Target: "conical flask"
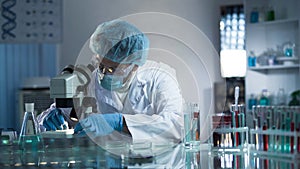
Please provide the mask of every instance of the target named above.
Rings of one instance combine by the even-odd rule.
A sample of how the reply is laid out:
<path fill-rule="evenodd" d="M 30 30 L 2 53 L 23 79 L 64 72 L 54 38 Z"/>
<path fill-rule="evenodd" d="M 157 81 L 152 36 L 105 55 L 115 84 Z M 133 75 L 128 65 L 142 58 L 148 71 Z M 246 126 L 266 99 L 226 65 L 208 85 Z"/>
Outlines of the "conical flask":
<path fill-rule="evenodd" d="M 42 138 L 40 134 L 39 126 L 34 114 L 34 103 L 25 103 L 25 112 L 19 138 L 19 148 L 21 152 L 21 160 L 23 164 L 34 163 L 38 166 L 41 158 L 42 158 L 44 150 L 44 146 Z"/>
<path fill-rule="evenodd" d="M 36 119 L 34 115 L 34 103 L 25 103 L 25 112 L 23 120 L 22 127 L 20 133 L 20 138 L 26 136 L 31 136 L 40 134 L 39 129 L 39 127 Z"/>

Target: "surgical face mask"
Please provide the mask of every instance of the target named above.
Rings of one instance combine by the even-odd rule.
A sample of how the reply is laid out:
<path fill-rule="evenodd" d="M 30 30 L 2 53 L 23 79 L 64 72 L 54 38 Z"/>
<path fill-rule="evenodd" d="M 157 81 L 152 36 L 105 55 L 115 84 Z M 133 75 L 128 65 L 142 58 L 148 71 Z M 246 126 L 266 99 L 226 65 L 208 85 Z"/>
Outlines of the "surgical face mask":
<path fill-rule="evenodd" d="M 132 70 L 134 66 L 134 63 L 123 70 L 124 73 L 121 75 L 113 75 L 105 74 L 100 80 L 100 85 L 104 88 L 108 90 L 114 91 L 120 89 L 125 84 L 124 79 L 128 77 L 128 76 Z"/>

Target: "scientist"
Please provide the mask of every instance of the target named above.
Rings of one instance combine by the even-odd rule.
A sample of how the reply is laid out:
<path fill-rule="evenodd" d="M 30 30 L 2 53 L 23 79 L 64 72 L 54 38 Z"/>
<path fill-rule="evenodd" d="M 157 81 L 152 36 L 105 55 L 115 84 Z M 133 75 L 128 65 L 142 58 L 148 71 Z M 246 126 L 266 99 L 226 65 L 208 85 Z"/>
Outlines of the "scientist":
<path fill-rule="evenodd" d="M 147 139 L 151 140 L 180 141 L 182 137 L 181 132 L 183 125 L 182 104 L 182 100 L 181 92 L 176 77 L 175 70 L 161 62 L 147 61 L 149 46 L 149 41 L 145 34 L 128 22 L 117 19 L 99 25 L 90 38 L 89 47 L 94 54 L 97 61 L 97 67 L 92 75 L 92 81 L 88 90 L 97 100 L 98 113 L 92 113 L 85 118 L 80 120 L 75 126 L 69 118 L 70 109 L 62 109 L 55 108 L 55 103 L 38 117 L 39 124 L 46 130 L 58 130 L 63 129 L 62 124 L 69 123 L 68 128 L 74 128 L 74 133 L 79 133 L 83 131 L 89 135 L 98 136 L 105 136 L 115 132 L 127 134 L 133 140 L 143 140 Z"/>

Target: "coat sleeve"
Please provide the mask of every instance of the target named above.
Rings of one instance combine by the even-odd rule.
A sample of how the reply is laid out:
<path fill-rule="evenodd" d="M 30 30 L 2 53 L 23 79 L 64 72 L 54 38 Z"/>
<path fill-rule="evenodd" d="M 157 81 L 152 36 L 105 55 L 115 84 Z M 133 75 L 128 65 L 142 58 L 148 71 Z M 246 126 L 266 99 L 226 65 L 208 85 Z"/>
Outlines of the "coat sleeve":
<path fill-rule="evenodd" d="M 174 142 L 179 142 L 182 138 L 181 134 L 183 127 L 182 102 L 183 101 L 180 89 L 177 81 L 175 77 L 177 77 L 164 72 L 158 71 L 151 77 L 151 83 L 148 83 L 145 94 L 147 94 L 150 102 L 150 106 L 146 109 L 153 109 L 154 114 L 124 114 L 125 121 L 134 141 L 141 140 L 148 140 L 152 142 L 156 141 L 160 143 L 173 141 Z"/>

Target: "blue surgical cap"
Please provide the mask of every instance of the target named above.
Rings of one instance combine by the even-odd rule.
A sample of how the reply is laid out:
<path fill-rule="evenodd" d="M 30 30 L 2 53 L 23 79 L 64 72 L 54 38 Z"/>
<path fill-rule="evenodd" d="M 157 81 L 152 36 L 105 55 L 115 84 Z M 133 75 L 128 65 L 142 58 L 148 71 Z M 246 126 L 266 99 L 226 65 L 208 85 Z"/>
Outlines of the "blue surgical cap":
<path fill-rule="evenodd" d="M 112 21 L 107 22 L 100 24 L 92 35 L 90 39 L 90 44 L 89 44 L 91 51 L 100 56 L 110 60 L 114 62 L 125 64 L 135 64 L 140 66 L 144 64 L 147 58 L 149 45 L 149 41 L 147 37 L 139 30 L 134 26 L 128 22 L 117 19 Z"/>

